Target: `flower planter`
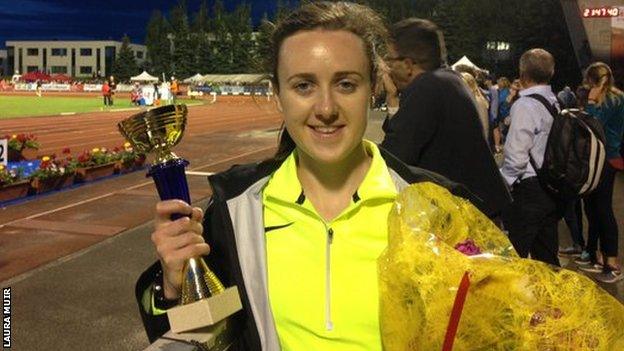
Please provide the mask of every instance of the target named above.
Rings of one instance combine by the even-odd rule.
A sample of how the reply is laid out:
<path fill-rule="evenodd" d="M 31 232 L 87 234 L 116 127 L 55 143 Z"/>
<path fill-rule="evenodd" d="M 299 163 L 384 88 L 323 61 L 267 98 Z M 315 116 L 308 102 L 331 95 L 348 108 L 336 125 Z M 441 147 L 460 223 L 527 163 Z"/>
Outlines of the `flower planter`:
<path fill-rule="evenodd" d="M 115 164 L 115 173 L 118 174 L 125 174 L 136 171 L 142 169 L 144 164 L 146 160 L 145 156 L 141 156 L 143 157 L 138 157 L 133 161 L 135 162 L 125 163 L 125 164 L 121 161 L 117 161 Z"/>
<path fill-rule="evenodd" d="M 74 174 L 67 174 L 60 176 L 51 178 L 43 179 L 36 178 L 32 179 L 31 184 L 31 194 L 40 194 L 51 191 L 55 190 L 59 190 L 66 187 L 71 186 L 74 182 Z"/>
<path fill-rule="evenodd" d="M 79 183 L 82 182 L 92 181 L 98 179 L 108 176 L 113 175 L 115 171 L 115 163 L 110 163 L 106 164 L 89 167 L 81 168 L 76 169 L 75 182 Z"/>
<path fill-rule="evenodd" d="M 73 185 L 75 181 L 75 174 L 66 174 L 59 179 L 56 185 L 55 190 L 59 190 Z"/>
<path fill-rule="evenodd" d="M 16 150 L 8 148 L 8 161 L 11 162 L 18 162 L 22 160 L 22 156 L 20 152 Z"/>
<path fill-rule="evenodd" d="M 22 160 L 32 160 L 36 159 L 38 154 L 38 150 L 36 149 L 29 148 L 21 150 L 21 154 Z"/>
<path fill-rule="evenodd" d="M 21 181 L 8 185 L 0 186 L 0 202 L 12 200 L 27 196 L 30 186 L 30 182 L 26 181 Z"/>
<path fill-rule="evenodd" d="M 135 159 L 134 165 L 134 169 L 137 170 L 142 169 L 146 161 L 146 157 L 145 155 L 141 155 Z"/>
<path fill-rule="evenodd" d="M 8 152 L 8 161 L 11 162 L 17 162 L 27 160 L 33 160 L 37 158 L 38 151 L 37 149 L 27 148 L 28 149 L 23 149 L 21 152 L 13 149 L 9 149 Z"/>
<path fill-rule="evenodd" d="M 121 161 L 117 161 L 115 164 L 115 174 L 124 174 L 132 172 L 135 170 L 133 166 L 133 164 L 125 164 Z"/>

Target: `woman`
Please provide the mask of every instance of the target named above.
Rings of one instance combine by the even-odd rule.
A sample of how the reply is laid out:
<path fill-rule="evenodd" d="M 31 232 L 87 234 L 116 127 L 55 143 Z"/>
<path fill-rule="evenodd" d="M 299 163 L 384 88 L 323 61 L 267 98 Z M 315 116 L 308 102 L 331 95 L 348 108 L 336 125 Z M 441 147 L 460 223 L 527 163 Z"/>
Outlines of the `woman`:
<path fill-rule="evenodd" d="M 612 207 L 614 182 L 616 172 L 624 170 L 624 162 L 619 150 L 624 132 L 624 93 L 616 88 L 611 70 L 607 63 L 597 62 L 589 66 L 585 73 L 585 82 L 590 86 L 585 111 L 594 116 L 601 122 L 604 128 L 606 139 L 605 147 L 607 160 L 603 172 L 602 179 L 597 189 L 584 200 L 586 213 L 588 218 L 588 243 L 585 251 L 576 262 L 580 264 L 582 270 L 599 273 L 596 279 L 608 283 L 613 283 L 624 278 L 620 266 L 617 262 L 618 250 L 618 229 Z M 602 263 L 596 254 L 598 238 L 600 240 Z"/>
<path fill-rule="evenodd" d="M 179 201 L 167 201 L 158 203 L 156 229 L 151 236 L 161 260 L 141 276 L 137 285 L 137 296 L 148 335 L 152 341 L 169 328 L 162 309 L 176 304 L 181 284 L 181 272 L 186 259 L 203 254 L 226 286 L 237 285 L 244 308 L 232 318 L 237 334 L 233 350 L 382 350 L 378 316 L 377 259 L 387 243 L 387 217 L 397 192 L 411 182 L 429 181 L 451 187 L 449 183 L 440 177 L 424 171 L 411 169 L 370 142 L 363 139 L 368 115 L 368 106 L 377 72 L 376 63 L 385 31 L 380 17 L 367 7 L 351 3 L 316 2 L 305 5 L 280 21 L 272 36 L 271 69 L 273 73 L 273 85 L 285 126 L 275 158 L 261 163 L 236 167 L 209 178 L 213 195 L 204 217 L 201 210 Z M 189 214 L 190 218 L 169 219 L 173 213 Z"/>
<path fill-rule="evenodd" d="M 499 90 L 499 100 L 498 123 L 497 128 L 501 138 L 501 144 L 504 144 L 504 138 L 506 134 L 508 127 L 504 122 L 509 118 L 510 114 L 512 94 L 513 89 L 512 85 L 507 77 L 500 77 L 497 82 Z"/>
<path fill-rule="evenodd" d="M 489 117 L 488 112 L 489 108 L 489 104 L 486 98 L 485 98 L 474 77 L 472 74 L 465 72 L 461 72 L 462 77 L 467 84 L 476 100 L 480 119 L 483 129 L 484 136 L 487 140 L 488 136 L 489 126 Z"/>

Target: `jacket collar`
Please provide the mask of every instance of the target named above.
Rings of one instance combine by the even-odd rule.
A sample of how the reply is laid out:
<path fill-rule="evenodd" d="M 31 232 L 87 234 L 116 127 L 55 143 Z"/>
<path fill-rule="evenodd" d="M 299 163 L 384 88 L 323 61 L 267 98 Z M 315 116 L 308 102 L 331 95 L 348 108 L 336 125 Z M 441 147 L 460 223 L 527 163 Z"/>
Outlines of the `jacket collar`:
<path fill-rule="evenodd" d="M 397 188 L 394 184 L 383 158 L 378 147 L 373 143 L 367 140 L 363 141 L 367 153 L 371 158 L 371 165 L 358 189 L 353 195 L 353 202 L 375 198 L 394 198 L 397 192 Z M 271 180 L 265 189 L 265 195 L 287 203 L 297 203 L 301 204 L 305 198 L 301 184 L 297 176 L 297 152 L 293 151 L 289 156 L 273 174 Z"/>
<path fill-rule="evenodd" d="M 238 196 L 249 189 L 252 185 L 276 171 L 282 164 L 284 160 L 269 159 L 261 162 L 244 165 L 237 165 L 224 172 L 207 177 L 213 190 L 213 196 L 224 201 Z M 450 190 L 455 194 L 470 200 L 477 207 L 481 206 L 483 201 L 460 184 L 455 183 L 436 173 L 419 168 L 407 165 L 390 153 L 381 147 L 377 146 L 379 153 L 385 162 L 392 175 L 396 175 L 404 181 L 409 184 L 428 181 L 436 183 Z M 260 191 L 263 189 L 255 187 L 256 191 Z"/>

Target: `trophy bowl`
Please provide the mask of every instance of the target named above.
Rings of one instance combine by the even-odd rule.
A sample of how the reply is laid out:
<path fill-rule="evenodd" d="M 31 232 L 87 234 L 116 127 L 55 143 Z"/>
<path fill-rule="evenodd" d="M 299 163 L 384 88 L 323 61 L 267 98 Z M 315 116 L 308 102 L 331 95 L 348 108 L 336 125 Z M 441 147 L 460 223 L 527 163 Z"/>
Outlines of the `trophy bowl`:
<path fill-rule="evenodd" d="M 154 154 L 155 158 L 153 164 L 162 163 L 176 158 L 175 154 L 171 153 L 171 148 L 179 143 L 182 138 L 186 125 L 188 109 L 186 105 L 168 105 L 152 109 L 135 114 L 124 120 L 118 123 L 119 131 L 138 152 L 148 154 Z"/>

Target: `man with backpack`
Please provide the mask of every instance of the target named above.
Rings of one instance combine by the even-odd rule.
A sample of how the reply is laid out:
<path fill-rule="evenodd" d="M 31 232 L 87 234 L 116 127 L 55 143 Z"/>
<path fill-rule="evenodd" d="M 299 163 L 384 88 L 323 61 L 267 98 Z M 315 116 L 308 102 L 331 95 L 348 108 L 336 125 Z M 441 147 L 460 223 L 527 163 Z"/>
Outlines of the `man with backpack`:
<path fill-rule="evenodd" d="M 553 122 L 553 117 L 548 109 L 539 101 L 528 95 L 537 94 L 549 101 L 551 105 L 557 106 L 557 100 L 549 84 L 554 72 L 554 57 L 544 49 L 530 49 L 521 56 L 519 65 L 520 79 L 524 89 L 520 93 L 520 97 L 513 105 L 510 112 L 511 123 L 505 144 L 505 155 L 501 170 L 503 177 L 512 188 L 513 203 L 503 216 L 504 224 L 509 233 L 510 240 L 521 257 L 526 257 L 531 253 L 531 258 L 555 265 L 559 265 L 557 224 L 560 217 L 560 210 L 556 200 L 540 183 L 537 170 L 542 166 L 548 138 Z"/>

